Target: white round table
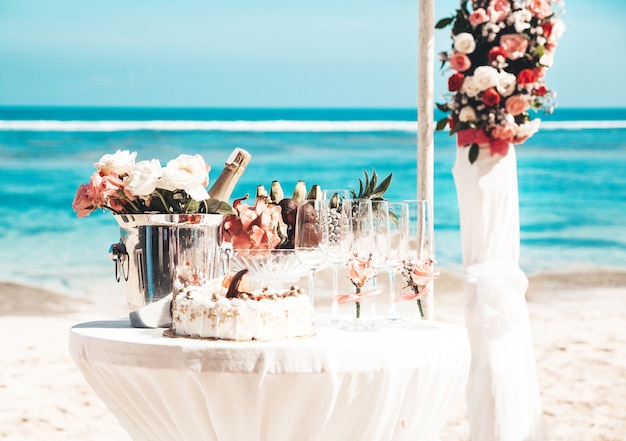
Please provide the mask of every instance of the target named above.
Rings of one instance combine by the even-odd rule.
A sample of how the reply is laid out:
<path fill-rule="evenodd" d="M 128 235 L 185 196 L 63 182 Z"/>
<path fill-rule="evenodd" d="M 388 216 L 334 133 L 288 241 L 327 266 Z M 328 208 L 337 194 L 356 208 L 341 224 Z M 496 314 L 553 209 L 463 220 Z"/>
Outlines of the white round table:
<path fill-rule="evenodd" d="M 163 329 L 130 328 L 128 319 L 83 323 L 70 328 L 69 344 L 71 355 L 87 381 L 134 440 L 298 441 L 302 440 L 339 441 L 436 440 L 439 431 L 463 394 L 470 363 L 470 350 L 465 327 L 434 322 L 382 328 L 359 333 L 316 324 L 314 337 L 274 342 L 229 342 L 165 337 Z"/>

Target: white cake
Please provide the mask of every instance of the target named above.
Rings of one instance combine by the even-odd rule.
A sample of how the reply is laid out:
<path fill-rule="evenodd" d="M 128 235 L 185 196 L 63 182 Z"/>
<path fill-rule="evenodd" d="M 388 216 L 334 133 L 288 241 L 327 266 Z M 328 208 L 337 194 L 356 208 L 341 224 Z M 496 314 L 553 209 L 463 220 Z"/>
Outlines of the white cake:
<path fill-rule="evenodd" d="M 258 340 L 267 341 L 310 336 L 312 332 L 312 320 L 313 312 L 310 297 L 295 287 L 281 291 L 272 291 L 266 288 L 252 293 L 238 293 L 237 297 L 227 298 L 227 290 L 222 284 L 222 279 L 217 278 L 198 286 L 192 285 L 181 288 L 176 294 L 172 303 L 173 333 L 179 336 L 231 340 Z"/>

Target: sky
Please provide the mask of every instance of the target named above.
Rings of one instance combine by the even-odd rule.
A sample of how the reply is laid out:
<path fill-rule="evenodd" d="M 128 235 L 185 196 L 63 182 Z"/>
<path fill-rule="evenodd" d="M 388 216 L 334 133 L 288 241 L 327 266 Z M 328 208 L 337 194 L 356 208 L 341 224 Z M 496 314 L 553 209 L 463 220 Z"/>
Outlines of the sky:
<path fill-rule="evenodd" d="M 415 108 L 417 103 L 418 0 L 320 0 L 314 1 L 272 0 L 175 0 L 0 0 L 0 105 L 126 106 L 139 107 L 278 107 Z M 568 0 L 563 18 L 567 29 L 557 49 L 554 66 L 546 76 L 549 89 L 556 90 L 558 107 L 626 107 L 626 87 L 622 87 L 626 64 L 626 25 L 626 0 Z M 435 20 L 452 14 L 458 5 L 458 0 L 436 0 Z M 450 49 L 449 28 L 435 33 L 435 51 Z M 435 101 L 443 94 L 447 80 L 435 63 Z"/>

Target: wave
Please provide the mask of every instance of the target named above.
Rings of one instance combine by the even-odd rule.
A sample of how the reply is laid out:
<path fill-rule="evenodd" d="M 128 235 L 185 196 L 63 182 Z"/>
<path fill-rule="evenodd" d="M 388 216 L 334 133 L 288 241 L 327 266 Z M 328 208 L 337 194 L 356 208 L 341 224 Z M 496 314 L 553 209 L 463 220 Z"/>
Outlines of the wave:
<path fill-rule="evenodd" d="M 370 120 L 338 121 L 299 120 L 233 121 L 165 120 L 129 121 L 118 121 L 114 120 L 94 121 L 30 120 L 0 120 L 0 131 L 80 132 L 156 131 L 213 131 L 236 132 L 411 132 L 417 132 L 417 121 Z M 590 120 L 588 121 L 543 121 L 541 125 L 542 130 L 577 130 L 600 129 L 626 129 L 626 120 L 610 120 L 598 121 Z"/>

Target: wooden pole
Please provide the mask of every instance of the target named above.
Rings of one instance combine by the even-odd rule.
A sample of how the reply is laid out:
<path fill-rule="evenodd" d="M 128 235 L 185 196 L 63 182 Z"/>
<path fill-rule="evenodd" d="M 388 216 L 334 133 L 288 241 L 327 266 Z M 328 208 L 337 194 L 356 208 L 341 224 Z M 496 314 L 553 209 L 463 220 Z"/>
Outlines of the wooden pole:
<path fill-rule="evenodd" d="M 418 88 L 417 93 L 418 107 L 417 156 L 418 163 L 417 168 L 417 199 L 430 200 L 432 205 L 434 198 L 434 64 L 434 0 L 419 0 L 418 57 Z"/>
<path fill-rule="evenodd" d="M 418 105 L 417 156 L 417 199 L 430 201 L 432 210 L 432 221 L 434 221 L 434 93 L 434 0 L 419 0 L 418 14 L 418 82 L 417 95 Z M 431 294 L 424 299 L 424 305 L 425 319 L 434 320 L 434 299 L 435 291 L 432 281 L 430 287 Z M 432 246 L 434 251 L 434 240 Z"/>

